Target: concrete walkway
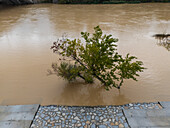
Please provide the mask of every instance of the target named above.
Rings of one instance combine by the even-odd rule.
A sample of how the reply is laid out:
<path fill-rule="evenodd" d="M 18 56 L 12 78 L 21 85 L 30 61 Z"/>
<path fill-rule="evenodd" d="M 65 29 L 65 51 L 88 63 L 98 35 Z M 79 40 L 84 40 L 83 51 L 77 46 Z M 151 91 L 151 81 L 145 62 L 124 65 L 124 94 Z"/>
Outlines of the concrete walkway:
<path fill-rule="evenodd" d="M 75 128 L 79 127 L 84 128 L 122 128 L 160 128 L 170 128 L 170 102 L 162 102 L 158 103 L 144 103 L 128 104 L 120 106 L 107 106 L 85 107 L 63 106 L 50 106 L 28 105 L 5 106 L 0 106 L 0 128 L 50 128 L 65 128 L 70 127 L 70 128 L 74 127 Z"/>
<path fill-rule="evenodd" d="M 133 109 L 131 110 L 129 109 L 125 110 L 124 108 L 124 113 L 126 118 L 127 118 L 128 123 L 131 128 L 170 128 L 170 102 L 160 102 L 160 103 L 163 108 L 158 110 L 152 109 L 138 110 Z"/>
<path fill-rule="evenodd" d="M 39 105 L 16 105 L 12 106 L 0 106 L 0 128 L 29 128 L 39 107 Z"/>
<path fill-rule="evenodd" d="M 131 126 L 129 126 L 125 115 L 123 111 L 124 110 L 134 109 L 137 110 L 144 110 L 151 109 L 158 110 L 162 108 L 159 104 L 159 103 L 133 103 L 128 104 L 119 106 L 112 106 L 114 105 L 108 106 L 59 106 L 55 105 L 45 106 L 41 106 L 38 111 L 31 126 L 31 128 L 128 128 Z"/>

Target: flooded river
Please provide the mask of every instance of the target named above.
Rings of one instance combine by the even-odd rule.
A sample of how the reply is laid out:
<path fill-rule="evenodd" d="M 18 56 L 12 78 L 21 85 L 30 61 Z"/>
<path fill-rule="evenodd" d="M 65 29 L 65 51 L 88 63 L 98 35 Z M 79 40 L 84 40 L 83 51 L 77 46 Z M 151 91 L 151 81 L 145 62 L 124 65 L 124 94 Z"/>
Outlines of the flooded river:
<path fill-rule="evenodd" d="M 170 52 L 162 46 L 158 46 L 152 35 L 158 33 L 170 33 L 170 4 L 155 4 L 152 3 L 148 4 L 132 4 L 110 5 L 67 5 L 45 4 L 7 7 L 0 8 L 0 105 L 25 104 L 37 104 L 48 105 L 52 104 L 63 105 L 115 105 L 133 102 L 169 101 L 170 101 Z M 147 69 L 142 74 L 141 72 L 137 82 L 130 80 L 126 80 L 120 91 L 113 89 L 109 91 L 105 91 L 100 85 L 101 84 L 97 81 L 93 84 L 85 84 L 81 81 L 78 80 L 72 84 L 54 75 L 47 76 L 47 70 L 51 68 L 51 64 L 58 61 L 58 56 L 50 50 L 51 44 L 65 33 L 71 38 L 80 38 L 80 32 L 83 31 L 93 32 L 93 27 L 99 25 L 106 34 L 110 34 L 119 39 L 118 46 L 118 51 L 124 55 L 127 53 L 137 56 L 139 60 L 143 61 L 144 65 Z"/>

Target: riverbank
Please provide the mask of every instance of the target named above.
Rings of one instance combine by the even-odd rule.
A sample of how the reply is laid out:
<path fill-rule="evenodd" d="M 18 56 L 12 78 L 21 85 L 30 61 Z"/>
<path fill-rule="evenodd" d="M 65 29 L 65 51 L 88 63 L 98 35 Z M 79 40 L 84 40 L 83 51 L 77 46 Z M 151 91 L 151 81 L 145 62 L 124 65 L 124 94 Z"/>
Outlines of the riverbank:
<path fill-rule="evenodd" d="M 85 106 L 87 107 L 79 106 L 57 106 L 53 105 L 49 106 L 41 106 L 38 111 L 35 117 L 32 125 L 31 128 L 44 127 L 63 127 L 61 128 L 69 127 L 76 128 L 74 127 L 85 128 L 119 128 L 127 128 L 131 127 L 129 124 L 125 114 L 124 115 L 124 111 L 129 110 L 157 110 L 162 109 L 162 108 L 159 103 L 135 103 L 133 104 L 132 103 L 128 104 L 119 106 Z"/>
<path fill-rule="evenodd" d="M 147 3 L 169 3 L 170 1 L 170 0 L 0 0 L 0 4 L 10 4 L 15 5 L 30 4 L 46 3 L 64 4 L 132 4 Z"/>
<path fill-rule="evenodd" d="M 4 106 L 0 106 L 0 127 L 10 128 L 13 127 L 21 128 L 25 127 L 38 128 L 44 128 L 48 127 L 55 128 L 75 127 L 84 128 L 127 128 L 150 127 L 150 128 L 157 127 L 170 127 L 170 102 L 157 102 L 153 103 L 132 103 L 119 106 L 90 106 L 86 107 L 82 106 L 59 106 L 55 105 L 45 106 L 41 106 L 36 104 L 34 105 L 24 105 Z"/>

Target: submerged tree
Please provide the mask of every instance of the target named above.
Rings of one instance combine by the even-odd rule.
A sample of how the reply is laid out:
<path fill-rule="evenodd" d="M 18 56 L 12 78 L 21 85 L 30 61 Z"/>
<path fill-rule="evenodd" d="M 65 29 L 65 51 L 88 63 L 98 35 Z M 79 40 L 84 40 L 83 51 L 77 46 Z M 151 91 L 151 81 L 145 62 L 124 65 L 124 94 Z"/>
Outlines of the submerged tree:
<path fill-rule="evenodd" d="M 64 57 L 64 59 L 60 59 L 62 63 L 58 66 L 57 64 L 52 64 L 52 67 L 54 71 L 55 72 L 60 76 L 68 80 L 69 81 L 75 80 L 77 77 L 81 78 L 86 81 L 84 82 L 92 83 L 94 78 L 98 79 L 105 87 L 106 91 L 113 87 L 120 89 L 124 81 L 124 79 L 132 79 L 136 81 L 137 81 L 136 76 L 139 76 L 138 72 L 142 72 L 144 69 L 142 61 L 133 61 L 138 58 L 137 57 L 127 54 L 125 58 L 122 57 L 122 55 L 118 54 L 117 49 L 116 50 L 118 39 L 114 38 L 112 38 L 112 35 L 104 35 L 102 31 L 99 26 L 98 26 L 94 28 L 95 32 L 91 37 L 90 34 L 86 32 L 81 32 L 81 34 L 85 41 L 85 43 L 82 43 L 82 41 L 78 39 L 71 40 L 67 39 L 58 40 L 58 41 L 53 43 L 53 46 L 50 48 L 53 49 L 53 52 L 58 54 Z M 74 61 L 72 63 L 69 61 L 65 61 L 69 58 Z"/>

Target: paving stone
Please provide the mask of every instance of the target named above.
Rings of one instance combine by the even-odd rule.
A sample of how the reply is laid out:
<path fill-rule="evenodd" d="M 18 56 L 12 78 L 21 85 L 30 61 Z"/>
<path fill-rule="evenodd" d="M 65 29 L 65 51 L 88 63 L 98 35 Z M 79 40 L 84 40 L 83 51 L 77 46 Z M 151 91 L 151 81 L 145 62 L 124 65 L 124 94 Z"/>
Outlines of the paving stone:
<path fill-rule="evenodd" d="M 158 110 L 152 109 L 154 110 L 124 110 L 124 112 L 129 124 L 132 128 L 135 127 L 154 127 L 161 126 L 159 127 L 168 126 L 170 127 L 170 110 L 168 110 L 162 109 Z"/>
<path fill-rule="evenodd" d="M 81 127 L 85 128 L 102 127 L 102 128 L 109 127 L 116 127 L 114 128 L 123 127 L 127 128 L 129 127 L 126 121 L 126 118 L 123 113 L 123 109 L 140 110 L 149 109 L 153 109 L 157 108 L 158 110 L 160 109 L 158 105 L 158 103 L 146 103 L 142 104 L 140 103 L 137 103 L 133 104 L 128 104 L 120 106 L 107 106 L 103 107 L 98 106 L 92 107 L 83 107 L 55 106 L 41 106 L 35 118 L 31 127 L 32 128 L 48 126 L 47 125 L 50 127 L 54 126 L 71 127 Z M 46 122 L 49 120 L 49 123 Z"/>
<path fill-rule="evenodd" d="M 161 102 L 159 103 L 163 106 L 162 107 L 166 108 L 170 108 L 170 102 Z"/>
<path fill-rule="evenodd" d="M 107 128 L 106 125 L 99 125 L 99 128 Z"/>
<path fill-rule="evenodd" d="M 31 126 L 31 121 L 29 120 L 27 121 L 0 121 L 0 128 L 29 128 L 30 124 Z"/>
<path fill-rule="evenodd" d="M 12 112 L 10 113 L 15 112 L 28 112 L 33 111 L 31 112 L 36 112 L 39 106 L 38 104 L 33 104 L 35 105 L 18 105 L 4 106 L 0 106 L 0 113 L 3 112 Z"/>
<path fill-rule="evenodd" d="M 26 128 L 30 127 L 32 121 L 35 115 L 37 110 L 38 110 L 39 105 L 14 105 L 10 106 L 0 106 L 0 128 Z M 40 122 L 38 119 L 38 123 Z"/>
<path fill-rule="evenodd" d="M 139 117 L 131 118 L 129 116 L 128 120 L 129 124 L 132 128 L 145 127 L 155 127 L 160 126 L 158 127 L 163 127 L 167 126 L 170 127 L 170 118 L 167 119 L 166 117 L 160 117 L 162 118 L 155 117 L 157 118 L 153 117 L 143 118 Z"/>
<path fill-rule="evenodd" d="M 152 109 L 154 110 L 124 110 L 125 114 L 127 118 L 130 117 L 145 117 L 143 118 L 150 117 L 170 117 L 170 110 L 164 109 L 158 110 Z"/>

